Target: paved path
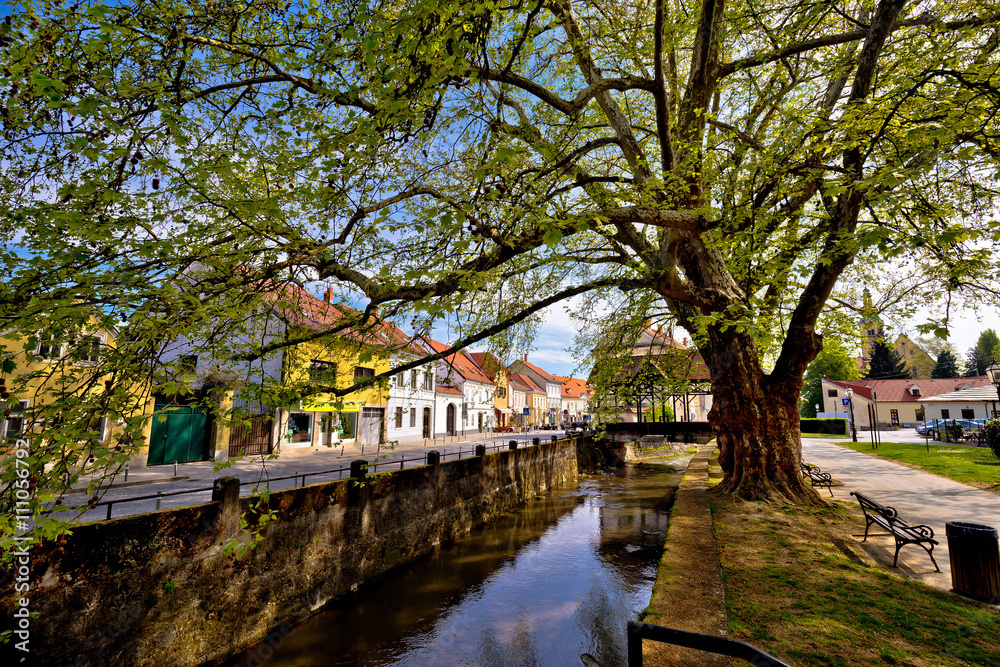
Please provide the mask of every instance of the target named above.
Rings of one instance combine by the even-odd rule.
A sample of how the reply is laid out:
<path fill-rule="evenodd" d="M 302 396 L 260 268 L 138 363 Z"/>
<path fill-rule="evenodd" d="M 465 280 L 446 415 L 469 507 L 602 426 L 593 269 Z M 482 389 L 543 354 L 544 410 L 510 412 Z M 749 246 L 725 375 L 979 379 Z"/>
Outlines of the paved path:
<path fill-rule="evenodd" d="M 399 470 L 402 458 L 404 467 L 424 465 L 427 451 L 437 450 L 445 461 L 472 456 L 477 444 L 486 444 L 491 452 L 494 446 L 505 448 L 510 440 L 517 440 L 521 446 L 529 445 L 535 436 L 545 443 L 554 436 L 565 437 L 562 431 L 541 430 L 527 433 L 483 434 L 402 442 L 390 448 L 365 447 L 363 453 L 360 445 L 351 444 L 344 447 L 284 447 L 277 459 L 263 461 L 261 456 L 245 457 L 230 467 L 215 472 L 211 461 L 177 464 L 175 477 L 173 464 L 130 470 L 127 483 L 122 472 L 117 475 L 111 488 L 99 494 L 103 502 L 113 501 L 112 516 L 116 517 L 206 502 L 211 498 L 211 487 L 216 477 L 235 476 L 241 480 L 241 495 L 251 495 L 255 484 L 267 481 L 271 491 L 346 478 L 351 461 L 361 459 L 378 463 L 377 472 Z M 107 505 L 84 512 L 80 518 L 86 522 L 107 518 Z M 87 497 L 85 493 L 71 493 L 64 498 L 65 504 L 83 504 Z M 204 489 L 197 492 L 125 502 L 118 501 L 196 489 Z M 298 479 L 275 480 L 273 478 L 300 475 Z M 62 514 L 67 518 L 75 516 L 74 512 Z M 84 487 L 86 482 L 82 480 L 76 487 Z"/>
<path fill-rule="evenodd" d="M 1000 496 L 932 474 L 857 452 L 821 439 L 802 438 L 803 459 L 810 464 L 817 465 L 844 485 L 832 487 L 835 498 L 857 504 L 850 491 L 859 491 L 879 502 L 896 508 L 901 518 L 911 524 L 926 524 L 934 530 L 935 537 L 940 543 L 933 551 L 942 572 L 937 574 L 925 552 L 920 546 L 910 545 L 901 548 L 899 560 L 902 569 L 911 576 L 943 590 L 951 590 L 951 579 L 945 523 L 949 521 L 961 521 L 984 524 L 1000 529 Z M 890 566 L 895 547 L 891 537 L 869 538 L 868 543 L 875 542 L 867 551 Z M 862 523 L 857 531 L 860 538 L 865 532 Z"/>

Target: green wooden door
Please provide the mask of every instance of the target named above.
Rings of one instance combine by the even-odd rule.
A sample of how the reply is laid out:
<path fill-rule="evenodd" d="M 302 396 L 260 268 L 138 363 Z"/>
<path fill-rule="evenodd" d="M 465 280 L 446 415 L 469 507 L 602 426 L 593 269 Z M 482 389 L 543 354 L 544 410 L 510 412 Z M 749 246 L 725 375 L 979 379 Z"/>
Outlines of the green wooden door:
<path fill-rule="evenodd" d="M 199 406 L 160 404 L 156 404 L 152 424 L 147 465 L 153 465 L 206 460 L 209 456 L 210 419 L 204 408 Z"/>

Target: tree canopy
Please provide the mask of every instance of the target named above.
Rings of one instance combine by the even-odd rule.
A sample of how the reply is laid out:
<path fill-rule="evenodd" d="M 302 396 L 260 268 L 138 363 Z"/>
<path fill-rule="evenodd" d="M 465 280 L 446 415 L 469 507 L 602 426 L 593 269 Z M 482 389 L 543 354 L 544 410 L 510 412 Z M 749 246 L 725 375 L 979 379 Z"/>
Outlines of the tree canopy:
<path fill-rule="evenodd" d="M 0 161 L 0 275 L 0 328 L 30 336 L 67 321 L 80 328 L 94 312 L 119 331 L 117 350 L 102 361 L 86 394 L 67 392 L 58 408 L 65 437 L 32 439 L 42 488 L 73 481 L 45 475 L 42 464 L 64 459 L 89 426 L 73 431 L 74 415 L 112 409 L 137 390 L 185 382 L 156 360 L 166 340 L 231 341 L 231 355 L 253 362 L 296 339 L 262 342 L 238 334 L 274 280 L 326 285 L 362 310 L 355 322 L 339 323 L 324 334 L 365 326 L 375 315 L 425 331 L 444 316 L 456 319 L 456 348 L 485 340 L 500 348 L 511 325 L 529 328 L 542 308 L 581 295 L 596 309 L 678 324 L 689 331 L 711 374 L 725 490 L 749 497 L 814 498 L 798 475 L 797 408 L 804 370 L 822 347 L 821 317 L 849 265 L 876 274 L 885 263 L 906 263 L 925 280 L 911 298 L 951 296 L 995 303 L 999 228 L 995 221 L 1000 4 L 993 0 L 928 5 L 902 0 L 760 3 L 680 0 L 344 3 L 172 1 L 137 0 L 120 4 L 41 2 L 17 12 L 0 23 Z M 135 452 L 134 438 L 93 456 L 103 466 Z"/>
<path fill-rule="evenodd" d="M 987 329 L 981 333 L 975 345 L 968 350 L 966 357 L 965 376 L 972 377 L 985 375 L 985 370 L 994 360 L 1000 360 L 1000 338 L 993 329 Z"/>

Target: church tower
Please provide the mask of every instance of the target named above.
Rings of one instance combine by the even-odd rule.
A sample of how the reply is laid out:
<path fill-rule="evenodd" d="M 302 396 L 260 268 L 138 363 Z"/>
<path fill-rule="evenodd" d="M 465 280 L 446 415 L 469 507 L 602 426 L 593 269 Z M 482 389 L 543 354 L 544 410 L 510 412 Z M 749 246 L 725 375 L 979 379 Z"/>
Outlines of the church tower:
<path fill-rule="evenodd" d="M 870 357 L 872 347 L 879 336 L 883 324 L 877 313 L 873 304 L 870 292 L 866 286 L 863 292 L 863 299 L 862 314 L 860 324 L 862 339 L 862 358 L 867 361 Z"/>

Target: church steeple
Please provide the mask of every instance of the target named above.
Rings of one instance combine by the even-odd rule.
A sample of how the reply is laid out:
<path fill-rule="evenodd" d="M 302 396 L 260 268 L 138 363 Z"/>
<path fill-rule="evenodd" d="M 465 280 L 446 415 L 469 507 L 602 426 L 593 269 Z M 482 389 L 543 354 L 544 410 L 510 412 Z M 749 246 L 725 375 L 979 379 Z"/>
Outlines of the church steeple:
<path fill-rule="evenodd" d="M 865 287 L 863 291 L 863 295 L 862 316 L 860 321 L 860 325 L 863 343 L 862 344 L 862 355 L 864 359 L 870 358 L 871 350 L 874 343 L 879 337 L 883 327 L 883 324 L 874 306 L 869 288 Z"/>

